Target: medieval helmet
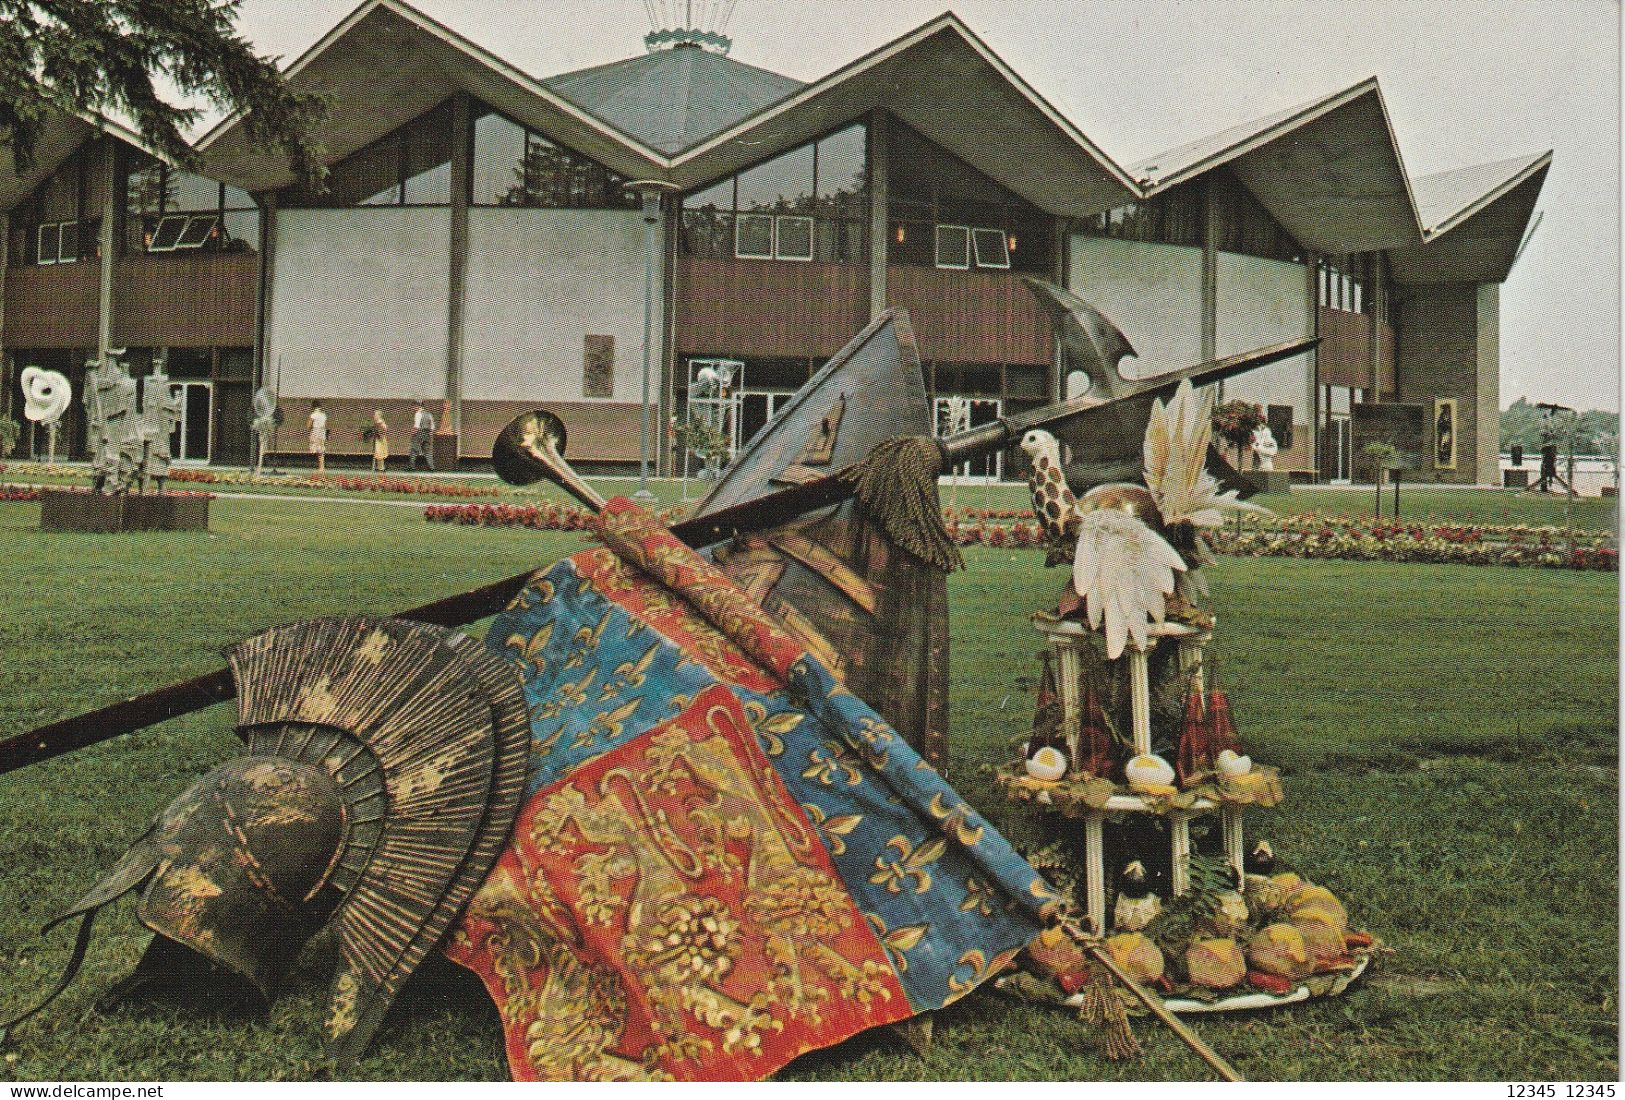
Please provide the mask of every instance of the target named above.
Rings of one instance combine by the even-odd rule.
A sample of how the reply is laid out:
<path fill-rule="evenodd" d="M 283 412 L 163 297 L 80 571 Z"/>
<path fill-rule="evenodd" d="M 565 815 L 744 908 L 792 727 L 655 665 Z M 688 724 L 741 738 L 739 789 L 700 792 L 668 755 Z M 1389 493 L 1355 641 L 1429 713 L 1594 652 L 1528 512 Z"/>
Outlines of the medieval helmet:
<path fill-rule="evenodd" d="M 237 689 L 240 734 L 248 751 L 212 770 L 169 805 L 103 880 L 47 927 L 83 915 L 73 961 L 53 997 L 70 981 L 81 960 L 96 911 L 132 890 L 141 889 L 138 917 L 156 936 L 137 972 L 174 965 L 178 950 L 196 953 L 270 1001 L 311 935 L 331 927 L 342 957 L 328 1003 L 329 1052 L 343 1063 L 363 1052 L 402 985 L 443 936 L 494 864 L 512 828 L 527 773 L 531 732 L 518 678 L 510 666 L 467 636 L 400 620 L 354 618 L 311 621 L 271 629 L 227 651 Z"/>

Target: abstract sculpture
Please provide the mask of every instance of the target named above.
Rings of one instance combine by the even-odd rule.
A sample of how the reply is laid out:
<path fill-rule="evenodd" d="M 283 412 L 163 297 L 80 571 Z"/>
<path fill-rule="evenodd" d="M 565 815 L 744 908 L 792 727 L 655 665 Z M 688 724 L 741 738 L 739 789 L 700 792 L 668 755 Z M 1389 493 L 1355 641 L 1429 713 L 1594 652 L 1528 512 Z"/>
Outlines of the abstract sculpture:
<path fill-rule="evenodd" d="M 160 491 L 170 469 L 169 438 L 181 419 L 181 397 L 170 389 L 168 376 L 159 365 L 138 384 L 129 374 L 120 348 L 91 363 L 84 399 L 88 416 L 95 491 L 105 495 L 122 495 L 134 488 L 142 494 Z"/>
<path fill-rule="evenodd" d="M 31 366 L 22 371 L 20 380 L 25 400 L 25 416 L 29 421 L 45 426 L 47 433 L 47 461 L 54 464 L 57 430 L 60 420 L 72 400 L 72 387 L 66 376 L 59 372 Z"/>

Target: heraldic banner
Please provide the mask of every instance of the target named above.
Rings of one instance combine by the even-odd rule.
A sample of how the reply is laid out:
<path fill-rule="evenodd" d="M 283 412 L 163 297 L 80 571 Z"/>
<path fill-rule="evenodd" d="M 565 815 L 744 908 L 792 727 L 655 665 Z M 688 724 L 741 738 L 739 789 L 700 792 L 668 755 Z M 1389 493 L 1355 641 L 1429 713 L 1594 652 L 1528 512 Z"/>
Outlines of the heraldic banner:
<path fill-rule="evenodd" d="M 904 740 L 724 576 L 634 503 L 618 498 L 602 514 L 603 547 L 581 552 L 539 575 L 493 625 L 487 644 L 521 668 L 534 737 L 530 784 L 509 846 L 469 907 L 446 951 L 481 977 L 502 1013 L 511 1074 L 519 1080 L 759 1079 L 805 1052 L 951 1003 L 1003 968 L 1038 932 L 1058 901 L 1047 884 Z"/>

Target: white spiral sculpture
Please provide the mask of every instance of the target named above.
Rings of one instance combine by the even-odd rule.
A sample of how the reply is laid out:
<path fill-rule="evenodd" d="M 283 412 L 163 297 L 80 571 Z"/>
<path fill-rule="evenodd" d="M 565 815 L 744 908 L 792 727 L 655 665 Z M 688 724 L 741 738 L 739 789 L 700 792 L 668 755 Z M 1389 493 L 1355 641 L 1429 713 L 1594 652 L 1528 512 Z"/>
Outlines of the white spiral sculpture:
<path fill-rule="evenodd" d="M 58 422 L 69 406 L 72 395 L 72 387 L 66 376 L 60 372 L 31 366 L 23 369 L 20 380 L 25 399 L 25 416 L 30 421 L 51 426 Z"/>

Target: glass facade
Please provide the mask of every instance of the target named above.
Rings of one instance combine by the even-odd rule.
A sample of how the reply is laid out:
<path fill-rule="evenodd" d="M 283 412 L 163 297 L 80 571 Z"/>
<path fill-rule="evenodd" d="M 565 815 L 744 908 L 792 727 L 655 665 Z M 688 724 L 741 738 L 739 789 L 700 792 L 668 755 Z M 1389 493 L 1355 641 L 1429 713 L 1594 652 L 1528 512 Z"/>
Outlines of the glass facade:
<path fill-rule="evenodd" d="M 285 201 L 288 206 L 340 208 L 367 206 L 449 206 L 451 199 L 452 110 L 449 100 L 383 138 L 330 166 L 323 191 L 296 185 L 286 193 Z"/>
<path fill-rule="evenodd" d="M 866 125 L 857 124 L 785 153 L 689 195 L 683 200 L 681 246 L 685 254 L 708 259 L 736 258 L 792 260 L 850 264 L 867 264 L 867 225 L 869 198 Z"/>
<path fill-rule="evenodd" d="M 103 196 L 95 170 L 94 144 L 90 144 L 71 157 L 12 212 L 8 255 L 11 263 L 22 265 L 49 265 L 71 263 L 99 258 L 100 214 Z"/>
<path fill-rule="evenodd" d="M 889 263 L 959 270 L 981 269 L 1014 270 L 1049 275 L 1053 266 L 1052 218 L 906 126 L 893 120 L 889 133 L 888 188 L 888 253 Z"/>
<path fill-rule="evenodd" d="M 477 104 L 473 124 L 472 205 L 565 209 L 638 209 L 642 204 L 635 194 L 626 190 L 627 179 L 486 107 Z"/>
<path fill-rule="evenodd" d="M 1085 234 L 1126 240 L 1203 247 L 1206 205 L 1211 198 L 1218 251 L 1303 263 L 1307 253 L 1243 184 L 1223 168 L 1196 180 L 1174 187 L 1143 202 L 1128 204 L 1078 221 L 1077 229 Z"/>
<path fill-rule="evenodd" d="M 200 250 L 253 251 L 259 247 L 260 213 L 252 197 L 245 191 L 172 167 L 136 151 L 128 149 L 122 176 L 124 215 L 124 253 L 131 254 Z"/>

